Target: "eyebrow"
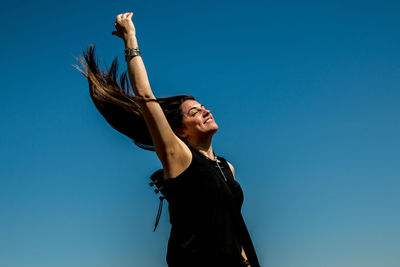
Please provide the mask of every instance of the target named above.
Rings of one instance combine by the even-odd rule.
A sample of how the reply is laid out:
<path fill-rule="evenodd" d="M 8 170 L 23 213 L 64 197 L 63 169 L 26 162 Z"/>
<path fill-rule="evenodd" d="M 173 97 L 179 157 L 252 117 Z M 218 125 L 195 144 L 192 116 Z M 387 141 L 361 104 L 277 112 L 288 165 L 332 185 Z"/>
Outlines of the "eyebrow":
<path fill-rule="evenodd" d="M 192 109 L 196 109 L 199 107 L 196 106 L 194 106 L 188 110 L 187 114 L 189 114 Z M 204 107 L 204 105 L 200 105 L 200 107 Z"/>

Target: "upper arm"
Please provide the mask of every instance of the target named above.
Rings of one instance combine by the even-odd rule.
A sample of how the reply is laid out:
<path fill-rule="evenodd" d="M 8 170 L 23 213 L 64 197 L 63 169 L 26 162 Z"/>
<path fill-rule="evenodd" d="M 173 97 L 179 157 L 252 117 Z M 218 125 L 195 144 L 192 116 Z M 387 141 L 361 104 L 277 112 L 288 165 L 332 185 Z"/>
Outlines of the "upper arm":
<path fill-rule="evenodd" d="M 146 101 L 141 104 L 142 111 L 154 145 L 155 151 L 163 166 L 167 177 L 175 177 L 188 167 L 191 161 L 192 154 L 187 146 L 173 131 L 169 124 L 159 103 L 154 101 Z"/>
<path fill-rule="evenodd" d="M 233 178 L 235 178 L 235 170 L 233 166 L 230 162 L 227 161 L 228 164 L 233 175 Z"/>

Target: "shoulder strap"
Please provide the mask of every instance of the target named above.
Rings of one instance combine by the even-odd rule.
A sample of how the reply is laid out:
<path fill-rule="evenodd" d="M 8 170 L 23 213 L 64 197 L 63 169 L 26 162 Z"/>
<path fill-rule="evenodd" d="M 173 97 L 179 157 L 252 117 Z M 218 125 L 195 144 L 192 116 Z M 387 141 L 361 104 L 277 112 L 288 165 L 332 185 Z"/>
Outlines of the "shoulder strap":
<path fill-rule="evenodd" d="M 150 180 L 151 178 L 150 186 L 156 186 L 156 189 L 153 191 L 157 194 L 159 193 L 162 195 L 159 197 L 160 201 L 159 206 L 154 227 L 153 232 L 155 232 L 159 222 L 161 216 L 163 205 L 163 201 L 166 197 L 167 193 L 166 191 L 166 187 L 164 185 L 164 176 L 163 169 L 160 169 L 151 175 Z"/>

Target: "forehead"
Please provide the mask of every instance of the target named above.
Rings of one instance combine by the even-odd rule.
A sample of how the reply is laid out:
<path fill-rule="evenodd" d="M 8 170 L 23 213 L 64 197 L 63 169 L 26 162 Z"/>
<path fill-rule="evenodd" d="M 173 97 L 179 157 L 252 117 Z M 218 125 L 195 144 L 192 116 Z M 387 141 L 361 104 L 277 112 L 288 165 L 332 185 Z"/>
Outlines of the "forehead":
<path fill-rule="evenodd" d="M 189 111 L 192 107 L 200 107 L 201 105 L 198 101 L 194 100 L 187 100 L 183 102 L 181 106 L 182 110 L 184 113 Z"/>

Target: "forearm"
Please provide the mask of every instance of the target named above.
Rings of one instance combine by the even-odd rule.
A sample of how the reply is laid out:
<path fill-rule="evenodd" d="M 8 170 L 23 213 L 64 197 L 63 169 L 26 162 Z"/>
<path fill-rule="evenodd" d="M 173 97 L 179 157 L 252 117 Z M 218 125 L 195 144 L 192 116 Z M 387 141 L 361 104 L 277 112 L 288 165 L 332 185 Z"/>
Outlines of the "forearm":
<path fill-rule="evenodd" d="M 242 246 L 242 253 L 241 251 L 242 256 L 246 262 L 248 260 L 244 250 Z M 251 267 L 249 264 L 248 267 Z"/>
<path fill-rule="evenodd" d="M 142 60 L 141 56 L 136 56 L 132 58 L 127 62 L 127 71 L 130 82 L 136 96 L 141 96 L 147 98 L 155 98 L 152 92 L 143 60 Z M 137 39 L 135 35 L 131 35 L 128 37 L 124 38 L 125 48 L 129 48 L 133 47 L 137 49 L 138 45 Z"/>

